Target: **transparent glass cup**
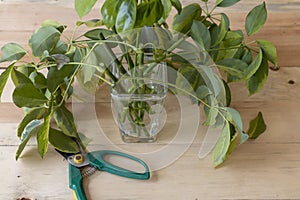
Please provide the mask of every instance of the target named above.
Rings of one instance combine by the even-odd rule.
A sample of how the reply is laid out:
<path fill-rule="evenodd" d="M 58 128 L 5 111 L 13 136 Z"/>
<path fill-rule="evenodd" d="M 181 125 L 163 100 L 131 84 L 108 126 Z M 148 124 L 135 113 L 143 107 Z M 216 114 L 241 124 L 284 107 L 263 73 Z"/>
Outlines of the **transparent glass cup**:
<path fill-rule="evenodd" d="M 168 88 L 167 83 L 167 68 L 166 63 L 162 62 L 160 63 L 150 62 L 129 70 L 127 68 L 127 73 L 121 75 L 119 72 L 118 66 L 112 64 L 111 69 L 112 73 L 118 78 L 118 82 L 111 88 L 112 110 L 115 121 L 119 128 L 121 136 L 123 141 L 131 143 L 136 142 L 141 142 L 148 143 L 156 141 L 157 135 L 163 127 L 166 119 L 166 113 L 163 105 L 165 97 L 166 97 Z"/>

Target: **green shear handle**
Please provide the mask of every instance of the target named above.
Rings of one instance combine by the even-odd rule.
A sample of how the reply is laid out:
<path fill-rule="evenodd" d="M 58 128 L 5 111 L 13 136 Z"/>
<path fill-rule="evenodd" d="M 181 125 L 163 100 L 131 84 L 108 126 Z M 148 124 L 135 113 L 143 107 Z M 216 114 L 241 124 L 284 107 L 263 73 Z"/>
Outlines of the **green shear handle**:
<path fill-rule="evenodd" d="M 145 180 L 150 178 L 150 172 L 147 164 L 143 161 L 135 157 L 121 152 L 108 150 L 103 150 L 99 151 L 90 152 L 80 157 L 83 158 L 82 163 L 74 164 L 74 162 L 70 162 L 69 167 L 69 186 L 74 192 L 77 200 L 85 200 L 87 199 L 84 191 L 83 186 L 82 176 L 80 170 L 80 168 L 88 165 L 99 170 L 104 171 L 120 176 L 129 178 Z M 103 159 L 105 155 L 115 155 L 127 158 L 139 163 L 145 168 L 145 172 L 143 173 L 136 172 L 126 169 L 117 166 L 107 162 Z M 76 154 L 75 157 L 73 156 L 72 158 L 76 158 Z"/>

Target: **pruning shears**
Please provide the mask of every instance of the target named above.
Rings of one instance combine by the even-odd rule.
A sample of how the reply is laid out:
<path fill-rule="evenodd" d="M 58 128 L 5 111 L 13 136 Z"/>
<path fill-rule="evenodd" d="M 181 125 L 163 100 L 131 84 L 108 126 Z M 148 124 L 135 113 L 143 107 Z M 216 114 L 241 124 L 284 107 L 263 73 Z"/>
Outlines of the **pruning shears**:
<path fill-rule="evenodd" d="M 106 150 L 101 150 L 89 152 L 82 151 L 82 147 L 80 152 L 75 154 L 65 153 L 60 151 L 56 149 L 69 163 L 69 187 L 73 190 L 74 194 L 76 200 L 87 200 L 84 190 L 83 185 L 83 178 L 92 174 L 98 170 L 103 171 L 109 172 L 109 173 L 124 177 L 136 179 L 145 180 L 150 178 L 150 172 L 148 167 L 146 163 L 140 159 L 131 155 L 123 153 L 118 151 Z M 138 163 L 144 167 L 145 171 L 141 173 L 129 170 L 112 164 L 104 160 L 104 156 L 108 156 L 106 155 L 111 155 L 123 157 L 134 161 Z"/>

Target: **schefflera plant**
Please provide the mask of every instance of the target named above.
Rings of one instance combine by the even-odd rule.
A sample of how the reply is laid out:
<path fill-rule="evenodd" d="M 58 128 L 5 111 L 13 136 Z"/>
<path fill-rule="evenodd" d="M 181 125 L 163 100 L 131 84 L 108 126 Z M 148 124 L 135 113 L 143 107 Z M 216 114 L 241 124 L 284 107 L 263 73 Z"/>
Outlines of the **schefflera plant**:
<path fill-rule="evenodd" d="M 231 7 L 240 0 L 219 0 L 212 2 L 202 0 L 202 4 L 192 3 L 182 7 L 180 0 L 105 0 L 101 7 L 101 18 L 87 21 L 77 21 L 77 26 L 86 25 L 91 29 L 80 37 L 67 39 L 62 35 L 66 27 L 56 22 L 46 21 L 32 36 L 29 41 L 31 53 L 27 52 L 24 48 L 15 43 L 9 43 L 2 48 L 2 56 L 0 62 L 12 61 L 0 77 L 0 96 L 10 75 L 15 85 L 15 89 L 13 93 L 13 101 L 18 107 L 25 108 L 27 111 L 17 130 L 18 136 L 22 141 L 17 151 L 16 158 L 18 158 L 32 135 L 37 135 L 38 151 L 43 158 L 48 150 L 48 141 L 57 149 L 67 152 L 79 152 L 78 148 L 74 140 L 85 137 L 78 133 L 72 112 L 66 108 L 66 100 L 72 96 L 72 85 L 76 77 L 82 83 L 89 87 L 94 87 L 95 81 L 91 79 L 96 72 L 103 82 L 108 78 L 112 78 L 110 71 L 92 68 L 84 68 L 82 63 L 94 65 L 93 61 L 87 59 L 87 55 L 91 53 L 91 44 L 103 41 L 116 34 L 121 34 L 132 29 L 149 26 L 172 30 L 184 34 L 196 43 L 203 49 L 208 52 L 218 69 L 226 74 L 223 81 L 227 96 L 226 107 L 218 109 L 212 107 L 206 110 L 207 118 L 207 125 L 216 125 L 216 119 L 221 114 L 226 120 L 221 126 L 222 132 L 213 151 L 213 162 L 216 167 L 224 162 L 237 145 L 239 139 L 241 144 L 249 138 L 253 140 L 265 131 L 266 127 L 261 111 L 250 123 L 249 130 L 245 133 L 239 112 L 230 107 L 231 99 L 229 82 L 245 81 L 250 95 L 257 93 L 262 87 L 268 77 L 269 63 L 273 63 L 277 69 L 277 58 L 276 49 L 273 44 L 266 40 L 257 40 L 248 42 L 248 37 L 258 32 L 265 23 L 267 18 L 267 10 L 264 2 L 251 10 L 246 17 L 245 34 L 240 30 L 231 30 L 230 25 L 230 18 L 224 13 L 217 13 L 218 8 Z M 189 82 L 201 101 L 210 104 L 199 92 L 201 86 L 201 75 L 187 60 L 170 58 L 167 63 L 173 67 L 178 65 L 177 69 Z M 75 0 L 75 9 L 81 18 L 89 13 L 94 7 L 97 0 Z M 169 26 L 166 22 L 173 7 L 177 11 Z M 27 54 L 34 57 L 33 62 L 25 62 L 21 59 Z M 112 54 L 111 50 L 105 46 L 105 54 Z M 55 121 L 54 125 L 50 124 L 51 118 Z M 100 57 L 103 52 L 95 53 Z M 102 61 L 97 59 L 98 64 Z"/>

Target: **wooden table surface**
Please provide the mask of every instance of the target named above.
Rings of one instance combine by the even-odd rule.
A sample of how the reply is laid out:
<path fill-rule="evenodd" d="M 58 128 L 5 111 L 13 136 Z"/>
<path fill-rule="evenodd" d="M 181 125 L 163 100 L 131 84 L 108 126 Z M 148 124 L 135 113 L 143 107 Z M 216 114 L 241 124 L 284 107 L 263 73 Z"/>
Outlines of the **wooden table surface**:
<path fill-rule="evenodd" d="M 296 9 L 300 4 L 299 0 L 282 1 L 274 0 L 270 7 L 272 11 L 270 15 L 274 17 L 270 21 L 275 24 L 282 19 L 286 20 L 285 26 L 292 26 L 271 36 L 270 31 L 280 29 L 270 25 L 261 35 L 267 35 L 279 45 L 282 68 L 278 71 L 270 71 L 270 76 L 263 90 L 259 93 L 249 98 L 242 84 L 231 84 L 234 99 L 233 106 L 240 111 L 245 123 L 245 129 L 247 129 L 247 122 L 255 116 L 259 110 L 263 112 L 268 128 L 264 135 L 253 141 L 249 141 L 237 148 L 230 158 L 221 168 L 213 169 L 211 155 L 201 160 L 197 156 L 201 142 L 201 136 L 197 136 L 190 148 L 177 161 L 163 169 L 153 172 L 150 180 L 144 181 L 123 178 L 102 172 L 98 172 L 85 180 L 85 188 L 88 193 L 89 199 L 143 200 L 148 199 L 179 200 L 234 199 L 300 199 L 300 83 L 299 52 L 300 12 Z M 67 163 L 51 147 L 44 161 L 38 156 L 36 146 L 33 140 L 25 150 L 23 155 L 19 161 L 15 161 L 14 157 L 19 141 L 16 135 L 16 129 L 23 113 L 9 102 L 9 96 L 10 92 L 8 87 L 5 94 L 5 102 L 0 104 L 0 158 L 1 162 L 0 175 L 0 199 L 6 200 L 26 198 L 41 200 L 60 200 L 73 199 L 73 195 L 68 188 L 68 178 Z M 33 1 L 25 3 L 21 1 L 13 2 L 9 0 L 0 1 L 0 40 L 1 46 L 8 41 L 16 41 L 25 43 L 32 30 L 39 26 L 40 22 L 48 18 L 62 18 L 66 12 L 70 12 L 70 17 L 75 17 L 66 1 L 50 1 L 46 3 Z M 113 135 L 118 135 L 110 110 L 110 103 L 107 97 L 101 97 L 103 101 L 96 104 L 96 109 L 100 114 L 99 119 L 105 130 Z M 163 145 L 167 143 L 163 139 L 150 148 Z M 167 129 L 162 134 L 166 135 L 170 134 Z M 277 10 L 278 6 L 284 10 Z M 73 19 L 68 19 L 67 24 Z M 121 144 L 120 140 L 114 138 Z M 287 46 L 291 45 L 292 50 Z"/>

